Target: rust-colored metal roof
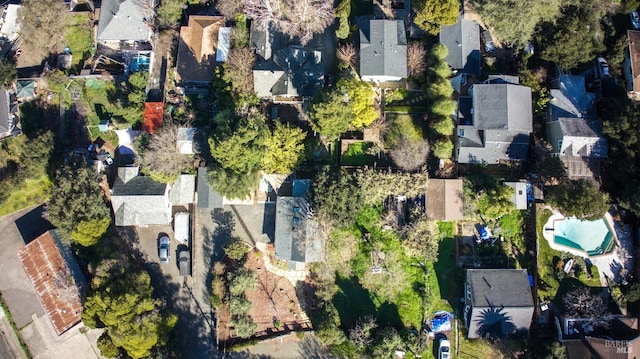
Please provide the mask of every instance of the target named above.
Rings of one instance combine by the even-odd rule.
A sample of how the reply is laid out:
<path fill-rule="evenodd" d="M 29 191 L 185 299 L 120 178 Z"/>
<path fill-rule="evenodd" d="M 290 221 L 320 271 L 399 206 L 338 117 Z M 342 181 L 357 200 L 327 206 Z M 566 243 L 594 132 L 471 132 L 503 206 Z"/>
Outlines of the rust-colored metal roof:
<path fill-rule="evenodd" d="M 63 333 L 80 321 L 82 309 L 79 291 L 67 265 L 49 230 L 19 250 L 18 254 L 23 266 L 33 285 L 36 292 L 58 335 Z"/>
<path fill-rule="evenodd" d="M 151 134 L 153 134 L 156 130 L 162 126 L 163 118 L 163 102 L 145 102 L 145 108 L 143 113 L 143 117 L 142 130 Z"/>

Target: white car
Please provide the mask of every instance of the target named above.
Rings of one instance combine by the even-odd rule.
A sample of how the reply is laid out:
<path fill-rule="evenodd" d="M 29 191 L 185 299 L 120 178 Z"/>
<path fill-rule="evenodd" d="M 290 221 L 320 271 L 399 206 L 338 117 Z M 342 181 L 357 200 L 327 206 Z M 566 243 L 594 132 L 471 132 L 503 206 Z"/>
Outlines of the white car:
<path fill-rule="evenodd" d="M 629 15 L 632 27 L 637 30 L 640 29 L 640 17 L 637 11 L 632 11 Z"/>
<path fill-rule="evenodd" d="M 438 359 L 450 359 L 450 341 L 443 338 L 440 342 L 438 352 Z"/>

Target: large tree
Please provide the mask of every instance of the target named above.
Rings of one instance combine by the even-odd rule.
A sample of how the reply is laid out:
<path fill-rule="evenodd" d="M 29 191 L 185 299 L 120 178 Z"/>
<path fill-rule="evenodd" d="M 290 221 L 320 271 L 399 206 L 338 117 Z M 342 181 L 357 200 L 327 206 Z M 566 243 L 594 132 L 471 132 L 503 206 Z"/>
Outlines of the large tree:
<path fill-rule="evenodd" d="M 252 70 L 255 62 L 255 51 L 248 47 L 238 47 L 230 49 L 227 60 L 224 65 L 224 73 L 225 79 L 230 84 L 232 92 L 239 96 L 240 95 L 253 94 L 254 91 L 253 76 Z"/>
<path fill-rule="evenodd" d="M 183 9 L 186 5 L 184 0 L 162 0 L 158 6 L 156 11 L 158 23 L 161 29 L 174 28 L 178 26 L 181 18 Z"/>
<path fill-rule="evenodd" d="M 142 153 L 140 157 L 140 163 L 143 171 L 156 181 L 164 183 L 170 183 L 176 181 L 179 175 L 193 166 L 193 160 L 192 156 L 186 154 L 182 154 L 177 146 L 178 132 L 178 128 L 174 126 L 163 127 L 163 128 L 151 136 L 147 145 L 142 148 Z"/>
<path fill-rule="evenodd" d="M 104 218 L 110 219 L 110 210 L 105 206 L 104 193 L 97 182 L 98 176 L 94 169 L 87 166 L 83 159 L 75 159 L 72 164 L 68 165 L 57 171 L 51 191 L 51 196 L 46 208 L 47 217 L 51 223 L 59 229 L 65 238 L 72 238 L 82 245 L 94 244 L 97 239 L 85 241 L 83 237 L 77 235 L 73 236 L 74 232 L 83 234 L 87 222 L 99 220 L 104 222 Z M 94 236 L 99 238 L 107 228 L 103 225 L 93 228 L 103 230 L 103 232 L 94 232 Z"/>
<path fill-rule="evenodd" d="M 374 99 L 375 93 L 371 84 L 360 80 L 353 72 L 339 80 L 336 87 L 337 91 L 345 94 L 351 109 L 352 115 L 351 126 L 355 128 L 360 128 L 368 126 L 378 118 L 378 113 L 374 106 Z"/>
<path fill-rule="evenodd" d="M 53 0 L 23 0 L 21 4 L 18 21 L 20 26 L 19 33 L 22 41 L 21 46 L 23 56 L 27 56 L 34 59 L 41 59 L 52 53 L 56 53 L 62 50 L 65 42 L 64 31 L 67 21 L 68 9 L 64 2 Z"/>
<path fill-rule="evenodd" d="M 592 293 L 589 287 L 581 286 L 566 293 L 562 299 L 564 307 L 565 314 L 570 317 L 581 318 L 599 318 L 607 314 L 607 303 L 603 300 L 602 296 Z"/>
<path fill-rule="evenodd" d="M 333 1 L 325 0 L 242 0 L 247 17 L 253 20 L 256 27 L 261 30 L 266 30 L 271 26 L 292 38 L 298 37 L 303 46 L 309 42 L 315 33 L 320 33 L 333 23 L 334 19 L 334 14 Z M 223 0 L 223 2 L 230 1 L 238 1 L 236 0 Z"/>
<path fill-rule="evenodd" d="M 310 114 L 313 130 L 319 133 L 321 137 L 327 140 L 334 140 L 338 138 L 340 134 L 348 130 L 351 124 L 352 118 L 352 112 L 347 100 L 345 100 L 345 96 L 339 92 L 334 90 L 322 94 L 314 99 Z"/>
<path fill-rule="evenodd" d="M 433 35 L 437 35 L 440 31 L 440 26 L 452 25 L 456 23 L 458 19 L 460 4 L 459 0 L 419 0 L 412 3 L 413 8 L 417 14 L 414 19 L 414 23 L 423 30 Z"/>
<path fill-rule="evenodd" d="M 505 42 L 517 48 L 524 48 L 525 44 L 531 40 L 537 26 L 540 22 L 547 21 L 552 22 L 560 13 L 560 8 L 563 4 L 565 0 L 542 0 L 538 1 L 520 0 L 472 0 L 473 7 L 481 16 L 483 20 L 501 42 Z"/>
<path fill-rule="evenodd" d="M 14 82 L 17 78 L 17 72 L 15 64 L 12 62 L 2 59 L 0 62 L 0 85 L 9 85 Z"/>
<path fill-rule="evenodd" d="M 574 216 L 579 219 L 594 220 L 603 217 L 609 208 L 609 196 L 599 190 L 592 182 L 585 180 L 567 180 L 557 186 L 550 187 L 548 191 L 547 199 L 549 203 L 563 213 L 567 217 Z"/>
<path fill-rule="evenodd" d="M 104 340 L 103 347 L 113 349 L 108 343 L 110 339 L 114 347 L 123 349 L 129 357 L 136 358 L 143 358 L 149 356 L 153 347 L 166 345 L 169 333 L 177 321 L 177 317 L 167 312 L 160 300 L 152 297 L 153 290 L 148 272 L 133 268 L 129 268 L 110 262 L 103 262 L 99 276 L 92 283 L 92 291 L 87 297 L 82 314 L 83 323 L 91 328 L 105 328 L 104 336 L 109 338 Z"/>
<path fill-rule="evenodd" d="M 209 139 L 212 157 L 219 163 L 222 168 L 238 173 L 249 173 L 259 169 L 264 153 L 264 141 L 267 134 L 267 128 L 264 115 L 253 109 L 243 113 L 227 110 L 220 113 L 215 117 L 216 129 Z"/>
<path fill-rule="evenodd" d="M 259 181 L 261 177 L 258 170 L 246 173 L 238 173 L 220 168 L 209 170 L 208 175 L 208 181 L 219 195 L 231 199 L 245 199 L 254 191 L 258 189 Z"/>
<path fill-rule="evenodd" d="M 316 176 L 312 185 L 311 197 L 314 208 L 323 221 L 332 222 L 339 226 L 343 226 L 350 225 L 355 219 L 357 214 L 362 206 L 361 194 L 354 178 L 345 171 L 332 169 L 329 167 L 324 167 Z"/>
<path fill-rule="evenodd" d="M 290 174 L 304 159 L 304 141 L 306 137 L 306 133 L 301 128 L 293 127 L 289 125 L 282 124 L 280 121 L 276 121 L 275 126 L 272 133 L 266 138 L 265 143 L 266 151 L 264 155 L 262 164 L 263 170 L 267 173 Z"/>
<path fill-rule="evenodd" d="M 427 140 L 417 141 L 411 138 L 403 137 L 399 142 L 391 151 L 391 158 L 396 165 L 403 170 L 412 172 L 419 169 L 425 165 L 429 152 L 429 145 Z"/>

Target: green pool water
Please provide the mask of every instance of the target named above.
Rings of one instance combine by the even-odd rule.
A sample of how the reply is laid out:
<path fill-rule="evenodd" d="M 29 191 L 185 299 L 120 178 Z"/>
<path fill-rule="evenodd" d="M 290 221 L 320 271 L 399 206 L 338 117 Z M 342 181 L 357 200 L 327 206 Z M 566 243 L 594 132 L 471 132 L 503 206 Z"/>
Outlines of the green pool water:
<path fill-rule="evenodd" d="M 604 254 L 609 252 L 613 249 L 615 242 L 613 239 L 613 233 L 605 219 L 601 219 L 593 221 L 580 220 L 573 218 L 561 220 L 554 222 L 554 243 L 566 246 L 586 252 L 589 256 Z"/>

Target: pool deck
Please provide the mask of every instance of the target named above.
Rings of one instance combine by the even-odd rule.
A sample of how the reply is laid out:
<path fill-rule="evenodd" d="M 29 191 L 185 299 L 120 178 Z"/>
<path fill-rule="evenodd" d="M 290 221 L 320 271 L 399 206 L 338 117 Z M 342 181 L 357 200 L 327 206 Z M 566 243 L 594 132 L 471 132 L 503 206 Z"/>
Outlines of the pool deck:
<path fill-rule="evenodd" d="M 595 256 L 589 256 L 583 251 L 566 246 L 556 244 L 554 240 L 554 221 L 566 219 L 563 215 L 553 209 L 553 214 L 545 224 L 543 228 L 543 235 L 553 250 L 568 252 L 573 255 L 585 258 L 589 258 L 593 264 L 597 267 L 600 272 L 600 281 L 602 286 L 607 286 L 607 281 L 606 277 L 613 280 L 618 280 L 620 271 L 623 267 L 632 272 L 632 258 L 625 258 L 625 263 L 621 263 L 618 253 L 619 248 L 631 248 L 632 240 L 632 236 L 628 226 L 621 226 L 614 223 L 611 216 L 608 212 L 605 217 L 610 229 L 614 231 L 614 238 L 616 242 L 616 246 L 612 252 L 606 254 Z M 630 249 L 628 253 L 632 253 Z"/>

